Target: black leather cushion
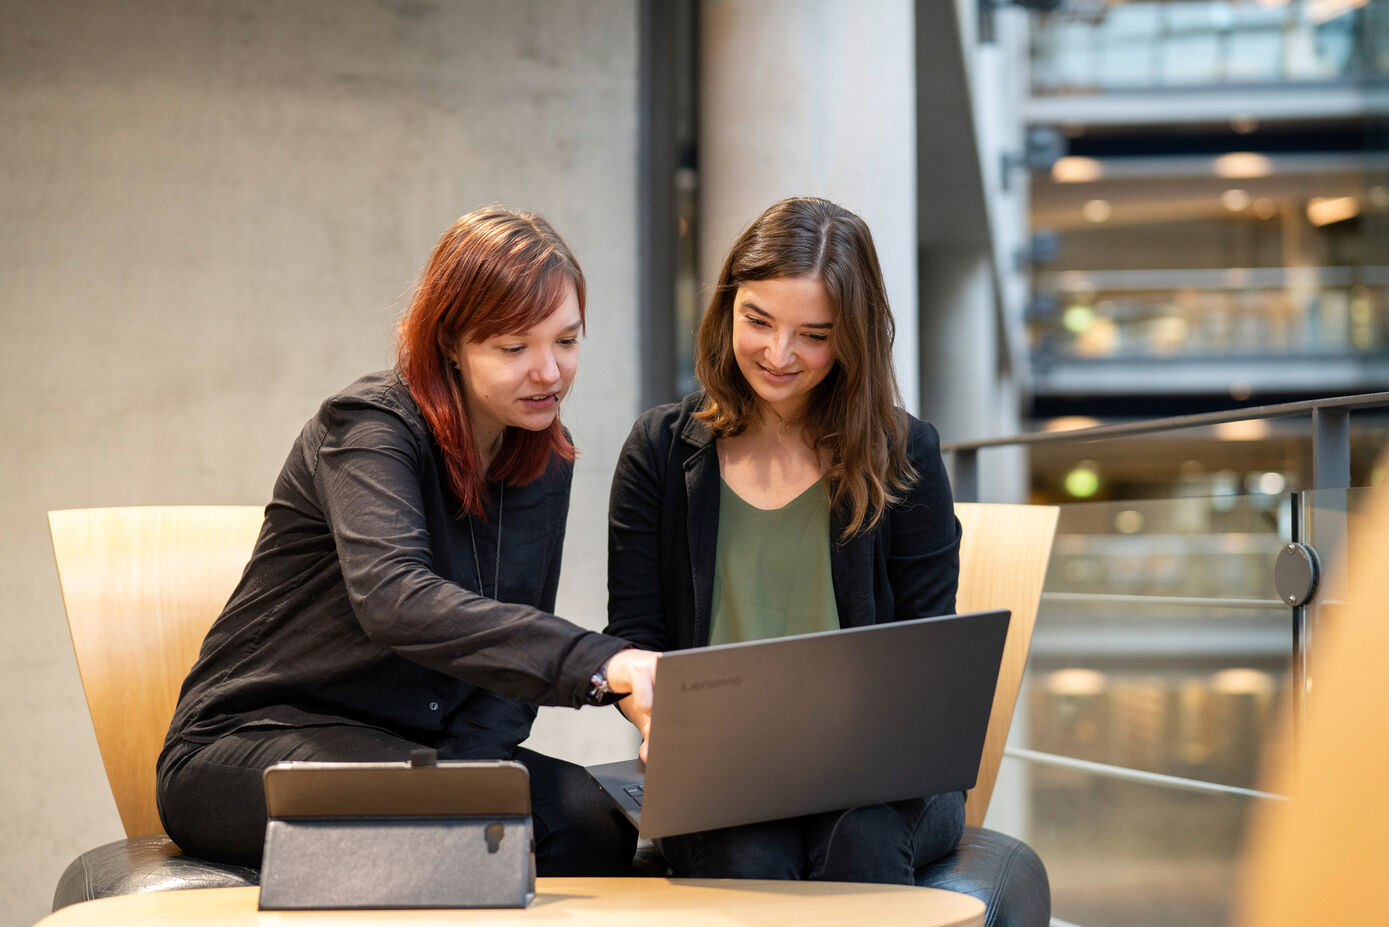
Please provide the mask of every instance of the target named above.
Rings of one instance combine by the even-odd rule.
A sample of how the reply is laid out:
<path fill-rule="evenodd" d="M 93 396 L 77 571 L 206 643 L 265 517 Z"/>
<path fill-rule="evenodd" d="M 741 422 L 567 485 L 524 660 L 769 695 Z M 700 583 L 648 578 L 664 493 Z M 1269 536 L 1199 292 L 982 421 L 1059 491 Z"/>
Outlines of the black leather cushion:
<path fill-rule="evenodd" d="M 1048 877 L 1042 861 L 1027 843 L 1008 835 L 978 827 L 967 827 L 955 851 L 916 872 L 917 885 L 961 892 L 985 901 L 987 909 L 985 927 L 1045 927 L 1049 924 L 1051 903 Z"/>
<path fill-rule="evenodd" d="M 960 843 L 952 853 L 917 871 L 916 883 L 922 886 L 956 891 L 976 897 L 986 904 L 986 927 L 1047 927 L 1050 920 L 1050 890 L 1046 870 L 1037 854 L 1023 841 L 1001 833 L 977 827 L 966 827 Z M 633 869 L 636 875 L 661 877 L 673 875 L 656 846 L 644 841 L 638 846 Z"/>
<path fill-rule="evenodd" d="M 168 837 L 162 834 L 136 837 L 115 841 L 86 852 L 73 861 L 61 876 L 54 895 L 53 910 L 84 901 L 119 895 L 184 889 L 253 886 L 258 885 L 259 875 L 255 869 L 211 862 L 184 855 Z"/>

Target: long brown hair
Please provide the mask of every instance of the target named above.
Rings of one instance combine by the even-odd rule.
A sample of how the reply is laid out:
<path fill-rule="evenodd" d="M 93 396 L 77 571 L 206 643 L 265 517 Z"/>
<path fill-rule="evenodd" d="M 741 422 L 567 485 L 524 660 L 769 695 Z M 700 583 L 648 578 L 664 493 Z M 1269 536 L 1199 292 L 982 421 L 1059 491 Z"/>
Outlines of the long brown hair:
<path fill-rule="evenodd" d="M 743 282 L 785 277 L 812 277 L 822 282 L 836 312 L 831 340 L 836 364 L 807 398 L 799 422 L 810 446 L 829 460 L 826 475 L 831 504 L 848 521 L 842 540 L 875 527 L 884 509 L 918 478 L 907 455 L 907 425 L 893 368 L 892 351 L 895 327 L 871 233 L 860 217 L 828 200 L 795 196 L 772 205 L 741 234 L 728 255 L 697 333 L 695 371 L 707 395 L 699 417 L 721 438 L 740 434 L 757 418 L 759 398 L 739 370 L 732 348 L 733 308 L 737 289 Z"/>
<path fill-rule="evenodd" d="M 546 318 L 562 301 L 570 285 L 575 288 L 583 326 L 586 294 L 583 272 L 566 244 L 542 216 L 492 205 L 469 213 L 456 221 L 440 238 L 397 330 L 397 363 L 410 392 L 443 452 L 449 486 L 461 501 L 461 512 L 481 516 L 486 498 L 486 479 L 490 477 L 520 486 L 544 474 L 552 454 L 571 462 L 576 452 L 557 418 L 547 429 L 535 432 L 513 427 L 505 429 L 502 446 L 488 473 L 480 472 L 480 454 L 467 417 L 463 383 L 449 356 L 461 337 L 477 343 L 495 335 L 526 330 Z"/>

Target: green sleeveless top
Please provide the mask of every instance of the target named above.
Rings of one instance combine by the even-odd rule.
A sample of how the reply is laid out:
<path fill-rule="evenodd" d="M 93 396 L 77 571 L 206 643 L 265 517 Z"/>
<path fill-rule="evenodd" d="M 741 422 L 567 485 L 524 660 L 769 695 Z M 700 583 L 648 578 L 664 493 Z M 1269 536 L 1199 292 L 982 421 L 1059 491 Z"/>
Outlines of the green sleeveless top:
<path fill-rule="evenodd" d="M 822 478 L 781 509 L 764 510 L 748 504 L 720 479 L 720 504 L 711 616 L 711 645 L 836 629 L 840 627 L 831 574 L 829 503 Z"/>

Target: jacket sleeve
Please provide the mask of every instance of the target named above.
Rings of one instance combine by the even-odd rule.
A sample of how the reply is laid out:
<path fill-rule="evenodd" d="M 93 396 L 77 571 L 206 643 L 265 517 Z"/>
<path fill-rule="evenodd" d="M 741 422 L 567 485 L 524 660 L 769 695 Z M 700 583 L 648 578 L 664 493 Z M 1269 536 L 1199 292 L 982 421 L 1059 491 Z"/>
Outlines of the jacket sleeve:
<path fill-rule="evenodd" d="M 952 493 L 940 451 L 938 434 L 932 425 L 912 418 L 909 440 L 909 456 L 918 474 L 918 479 L 901 502 L 891 508 L 890 536 L 887 554 L 887 569 L 894 596 L 894 620 L 900 620 L 954 613 L 958 582 L 961 527 L 954 514 Z"/>
<path fill-rule="evenodd" d="M 333 409 L 317 455 L 314 486 L 334 539 L 349 600 L 363 631 L 374 642 L 411 661 L 493 691 L 534 704 L 583 705 L 590 675 L 624 644 L 527 605 L 498 602 L 475 594 L 434 572 L 420 475 L 423 449 L 401 420 L 380 408 Z M 553 575 L 546 586 L 547 602 L 552 597 Z M 557 555 L 551 570 L 558 570 Z"/>
<path fill-rule="evenodd" d="M 620 637 L 641 648 L 663 651 L 673 646 L 663 615 L 662 598 L 661 528 L 663 487 L 667 462 L 648 433 L 649 417 L 643 417 L 634 426 L 619 455 L 611 488 L 609 514 L 608 610 L 609 620 L 605 633 Z"/>

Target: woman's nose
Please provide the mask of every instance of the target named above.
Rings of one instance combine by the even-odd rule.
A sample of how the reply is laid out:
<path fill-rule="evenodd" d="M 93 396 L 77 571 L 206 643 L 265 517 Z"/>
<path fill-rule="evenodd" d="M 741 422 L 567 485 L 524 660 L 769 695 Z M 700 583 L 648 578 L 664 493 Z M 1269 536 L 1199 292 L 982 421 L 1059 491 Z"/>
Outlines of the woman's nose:
<path fill-rule="evenodd" d="M 792 361 L 793 353 L 790 336 L 785 335 L 774 335 L 768 347 L 769 359 L 775 367 L 784 367 Z"/>
<path fill-rule="evenodd" d="M 552 384 L 560 378 L 560 372 L 556 357 L 552 351 L 544 351 L 538 360 L 537 364 L 532 368 L 532 376 L 537 382 L 545 384 Z"/>

